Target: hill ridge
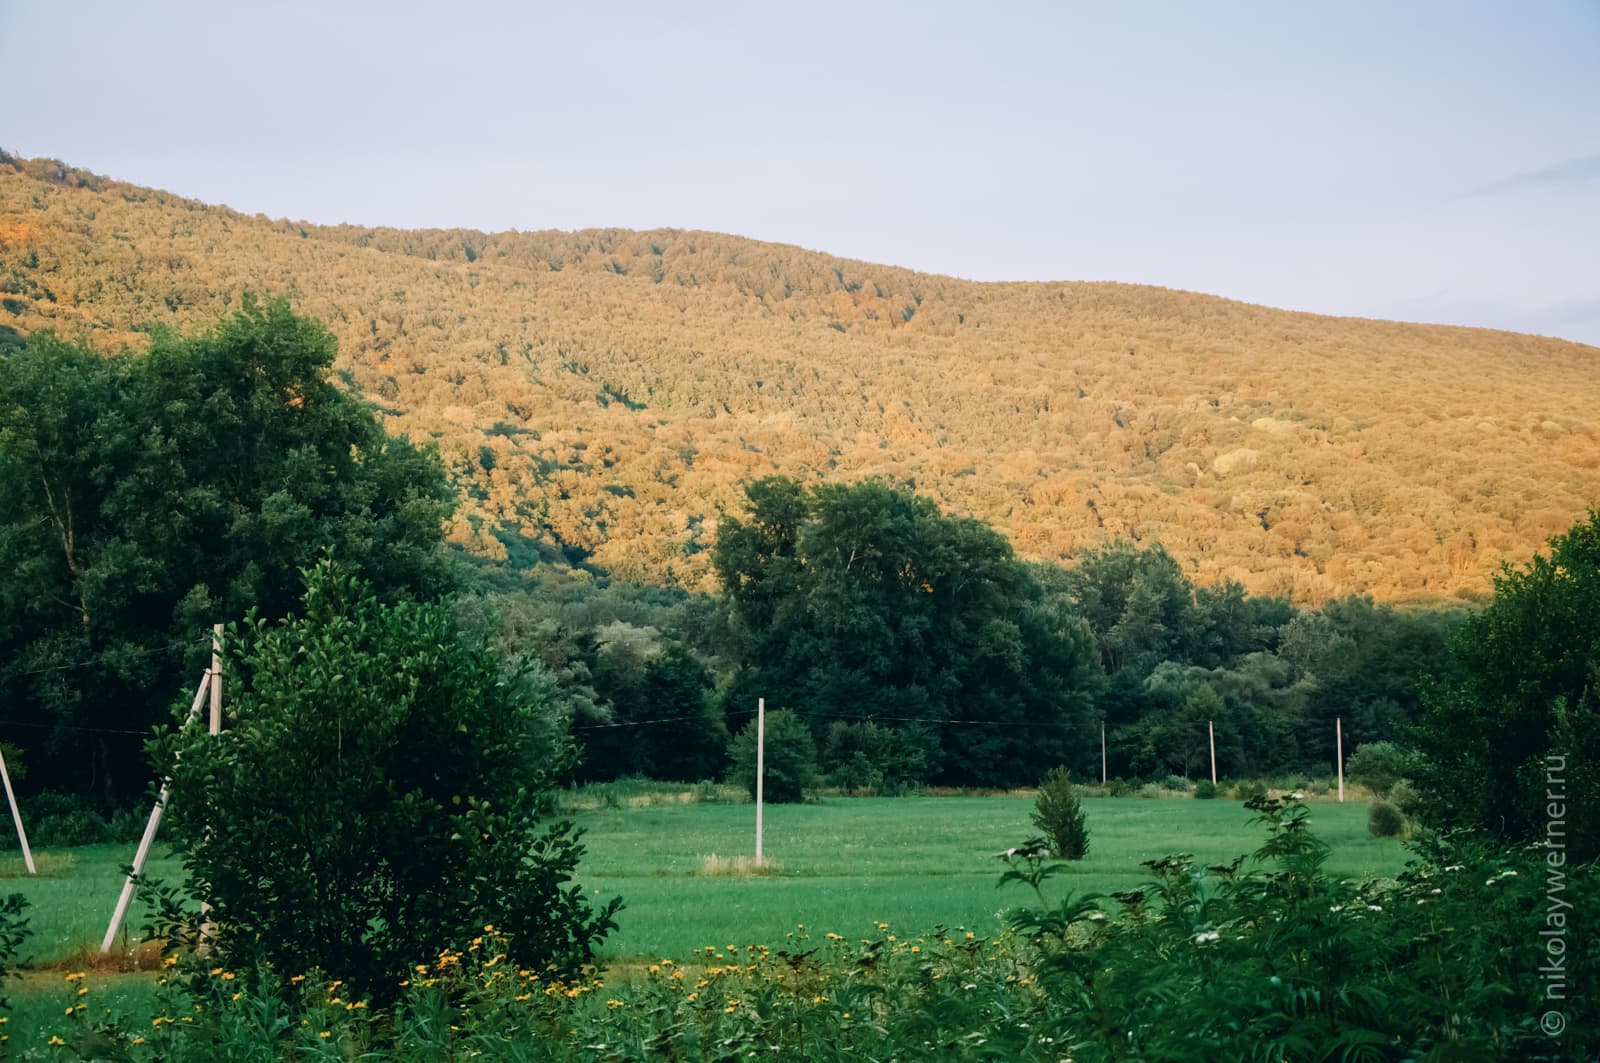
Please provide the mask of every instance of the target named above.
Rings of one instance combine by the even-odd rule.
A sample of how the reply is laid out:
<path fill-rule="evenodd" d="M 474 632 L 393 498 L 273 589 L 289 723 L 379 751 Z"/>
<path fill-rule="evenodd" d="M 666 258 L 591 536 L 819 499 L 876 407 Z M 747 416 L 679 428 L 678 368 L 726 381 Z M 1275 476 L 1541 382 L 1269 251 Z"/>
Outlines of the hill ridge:
<path fill-rule="evenodd" d="M 242 289 L 287 293 L 340 339 L 339 374 L 381 405 L 394 429 L 437 441 L 466 488 L 454 538 L 488 554 L 524 554 L 541 537 L 624 577 L 706 587 L 717 516 L 739 505 L 741 482 L 773 471 L 828 480 L 877 475 L 911 481 L 950 510 L 991 520 L 1025 555 L 1054 561 L 1113 535 L 1162 541 L 1201 582 L 1237 579 L 1255 593 L 1287 593 L 1309 603 L 1349 592 L 1403 600 L 1481 597 L 1502 560 L 1520 561 L 1600 498 L 1600 348 L 1566 341 L 1457 326 L 1410 324 L 1281 310 L 1182 290 L 1099 281 L 973 281 L 847 259 L 780 243 L 687 229 L 538 231 L 323 226 L 251 215 L 42 161 L 1 157 L 0 177 L 0 341 L 47 326 L 112 347 L 141 344 L 151 324 L 201 328 L 227 312 Z"/>

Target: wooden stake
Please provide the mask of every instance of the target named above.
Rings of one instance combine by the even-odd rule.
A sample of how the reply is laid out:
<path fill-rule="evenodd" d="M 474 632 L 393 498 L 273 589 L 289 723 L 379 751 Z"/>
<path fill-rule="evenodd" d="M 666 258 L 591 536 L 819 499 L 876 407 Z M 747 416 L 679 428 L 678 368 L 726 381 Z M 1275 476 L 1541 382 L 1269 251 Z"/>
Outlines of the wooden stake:
<path fill-rule="evenodd" d="M 1336 767 L 1338 779 L 1338 799 L 1340 803 L 1344 803 L 1345 795 L 1343 768 L 1342 741 L 1342 718 L 1336 718 Z"/>
<path fill-rule="evenodd" d="M 29 875 L 37 875 L 36 868 L 25 832 L 18 805 L 4 760 L 3 751 L 0 751 L 0 776 L 4 782 L 4 787 L 13 818 Z"/>
<path fill-rule="evenodd" d="M 1106 733 L 1105 725 L 1102 723 L 1102 787 L 1106 786 L 1108 782 L 1107 772 Z"/>
<path fill-rule="evenodd" d="M 141 874 L 150 849 L 155 837 L 168 795 L 171 778 L 164 780 L 136 853 L 130 873 L 127 877 L 102 944 L 101 954 L 109 953 L 117 933 L 120 929 L 132 899 L 137 879 Z M 212 683 L 212 673 L 208 670 L 203 675 L 185 723 L 193 721 L 198 714 Z"/>
<path fill-rule="evenodd" d="M 1210 749 L 1211 767 L 1211 781 L 1215 787 L 1217 780 L 1217 774 L 1215 744 L 1214 729 L 1214 722 L 1208 720 L 1208 733 Z"/>
<path fill-rule="evenodd" d="M 210 674 L 211 678 L 209 734 L 220 734 L 222 718 L 222 683 L 220 650 L 224 624 L 217 623 L 213 628 L 213 650 Z"/>
<path fill-rule="evenodd" d="M 758 703 L 758 737 L 756 795 L 756 818 L 755 861 L 757 868 L 763 865 L 763 807 L 764 785 L 764 698 L 759 698 Z"/>
<path fill-rule="evenodd" d="M 218 623 L 213 626 L 213 647 L 210 692 L 209 735 L 220 735 L 222 720 L 222 682 L 220 650 L 224 624 Z M 211 906 L 208 901 L 202 900 L 200 908 L 201 920 L 198 945 L 198 952 L 203 955 L 208 951 L 209 941 L 214 935 L 214 927 L 209 917 Z"/>

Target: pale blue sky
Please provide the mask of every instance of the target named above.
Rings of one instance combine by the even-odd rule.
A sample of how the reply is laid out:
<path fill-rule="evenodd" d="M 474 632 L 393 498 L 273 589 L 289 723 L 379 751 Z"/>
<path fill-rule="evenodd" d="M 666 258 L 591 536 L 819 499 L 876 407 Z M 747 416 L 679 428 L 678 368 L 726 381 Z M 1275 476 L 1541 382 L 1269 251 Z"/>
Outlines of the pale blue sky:
<path fill-rule="evenodd" d="M 7 87 L 0 146 L 245 210 L 318 222 L 511 229 L 674 226 L 737 233 L 857 258 L 982 279 L 1115 280 L 1173 286 L 1294 309 L 1513 328 L 1600 344 L 1600 1 L 1057 4 L 817 3 L 798 5 L 279 2 L 257 5 L 0 0 L 0 65 Z"/>

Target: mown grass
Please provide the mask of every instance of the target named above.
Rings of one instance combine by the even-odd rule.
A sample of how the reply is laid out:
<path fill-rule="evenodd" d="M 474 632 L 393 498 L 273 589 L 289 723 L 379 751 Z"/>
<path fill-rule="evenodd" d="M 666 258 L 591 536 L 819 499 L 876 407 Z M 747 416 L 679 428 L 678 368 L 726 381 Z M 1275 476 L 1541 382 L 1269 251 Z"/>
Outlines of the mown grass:
<path fill-rule="evenodd" d="M 1002 851 L 1034 835 L 1027 796 L 832 799 L 800 806 L 767 806 L 764 854 L 777 868 L 767 875 L 722 874 L 705 859 L 715 853 L 722 862 L 753 853 L 754 806 L 747 804 L 706 804 L 667 797 L 567 813 L 585 830 L 588 853 L 580 867 L 580 882 L 598 901 L 619 893 L 626 902 L 618 931 L 606 943 L 600 962 L 622 968 L 661 958 L 685 959 L 703 947 L 781 942 L 802 923 L 811 934 L 867 935 L 881 921 L 906 932 L 961 926 L 986 934 L 998 930 L 1006 909 L 1031 899 L 1014 888 L 996 889 Z M 132 846 L 92 846 L 49 855 L 49 874 L 0 880 L 0 890 L 28 895 L 33 933 L 23 953 L 32 970 L 5 992 L 16 1003 L 13 1030 L 61 1005 L 64 973 L 88 968 L 93 1006 L 137 1013 L 153 992 L 150 976 L 125 971 L 152 958 L 133 951 L 137 935 L 125 933 L 115 959 L 99 961 L 98 946 L 116 899 Z M 1062 889 L 1101 893 L 1130 888 L 1146 878 L 1139 863 L 1177 852 L 1193 853 L 1203 863 L 1223 862 L 1259 847 L 1263 836 L 1240 803 L 1227 800 L 1107 798 L 1084 802 L 1091 837 L 1089 855 L 1055 883 Z M 1339 878 L 1386 877 L 1401 869 L 1407 853 L 1398 842 L 1368 835 L 1366 803 L 1313 803 L 1312 828 L 1333 848 L 1328 869 Z M 149 873 L 172 880 L 180 873 L 177 864 L 158 846 Z"/>
<path fill-rule="evenodd" d="M 1028 899 L 1013 891 L 994 888 L 1002 866 L 996 854 L 1036 834 L 1029 821 L 1032 801 L 1021 797 L 945 797 L 939 798 L 835 799 L 814 805 L 767 807 L 764 855 L 780 866 L 769 876 L 706 875 L 703 858 L 714 852 L 724 859 L 753 852 L 754 807 L 747 805 L 658 805 L 642 808 L 606 809 L 575 815 L 590 850 L 579 870 L 585 888 L 599 899 L 620 893 L 627 906 L 604 952 L 610 962 L 684 956 L 705 945 L 782 941 L 796 924 L 855 937 L 880 920 L 910 929 L 964 926 L 986 932 L 997 928 L 1005 909 Z M 1258 847 L 1263 837 L 1238 802 L 1109 798 L 1084 802 L 1091 836 L 1089 856 L 1057 882 L 1065 889 L 1102 893 L 1130 888 L 1145 878 L 1140 862 L 1187 851 L 1207 863 L 1224 862 Z M 1397 843 L 1367 834 L 1365 804 L 1316 803 L 1313 827 L 1333 849 L 1329 870 L 1342 877 L 1389 876 L 1404 866 L 1405 850 Z"/>

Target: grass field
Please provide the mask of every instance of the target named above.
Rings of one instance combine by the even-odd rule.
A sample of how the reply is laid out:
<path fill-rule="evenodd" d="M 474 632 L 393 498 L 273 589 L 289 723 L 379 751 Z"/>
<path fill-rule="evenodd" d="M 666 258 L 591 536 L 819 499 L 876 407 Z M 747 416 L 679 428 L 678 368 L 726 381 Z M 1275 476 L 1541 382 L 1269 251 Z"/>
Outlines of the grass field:
<path fill-rule="evenodd" d="M 1005 909 L 1031 900 L 1020 888 L 994 886 L 1003 867 L 997 854 L 1033 835 L 1026 796 L 831 799 L 818 804 L 767 807 L 764 850 L 773 872 L 762 876 L 707 873 L 707 857 L 731 858 L 753 852 L 753 805 L 674 803 L 580 811 L 571 817 L 587 831 L 580 880 L 597 900 L 620 894 L 626 905 L 601 962 L 623 965 L 651 958 L 683 958 L 704 945 L 779 943 L 800 923 L 813 933 L 865 934 L 880 920 L 907 931 L 963 926 L 984 934 L 999 929 Z M 7 992 L 18 1005 L 15 1030 L 34 1010 L 56 1008 L 64 970 L 86 966 L 106 928 L 133 846 L 97 846 L 42 854 L 39 878 L 22 877 L 20 855 L 0 858 L 0 892 L 21 891 L 30 898 L 33 934 L 23 952 L 35 970 Z M 1222 862 L 1259 847 L 1263 836 L 1240 803 L 1227 800 L 1104 798 L 1084 801 L 1091 838 L 1089 856 L 1056 881 L 1060 889 L 1102 893 L 1129 888 L 1145 878 L 1139 863 L 1175 852 L 1189 852 L 1205 863 Z M 1403 866 L 1407 853 L 1399 843 L 1368 835 L 1365 803 L 1313 803 L 1312 827 L 1332 848 L 1330 871 L 1351 878 L 1393 875 Z M 135 1011 L 152 993 L 148 974 L 120 974 L 109 964 L 89 980 L 96 1005 Z M 159 848 L 150 873 L 171 879 L 180 870 Z"/>

